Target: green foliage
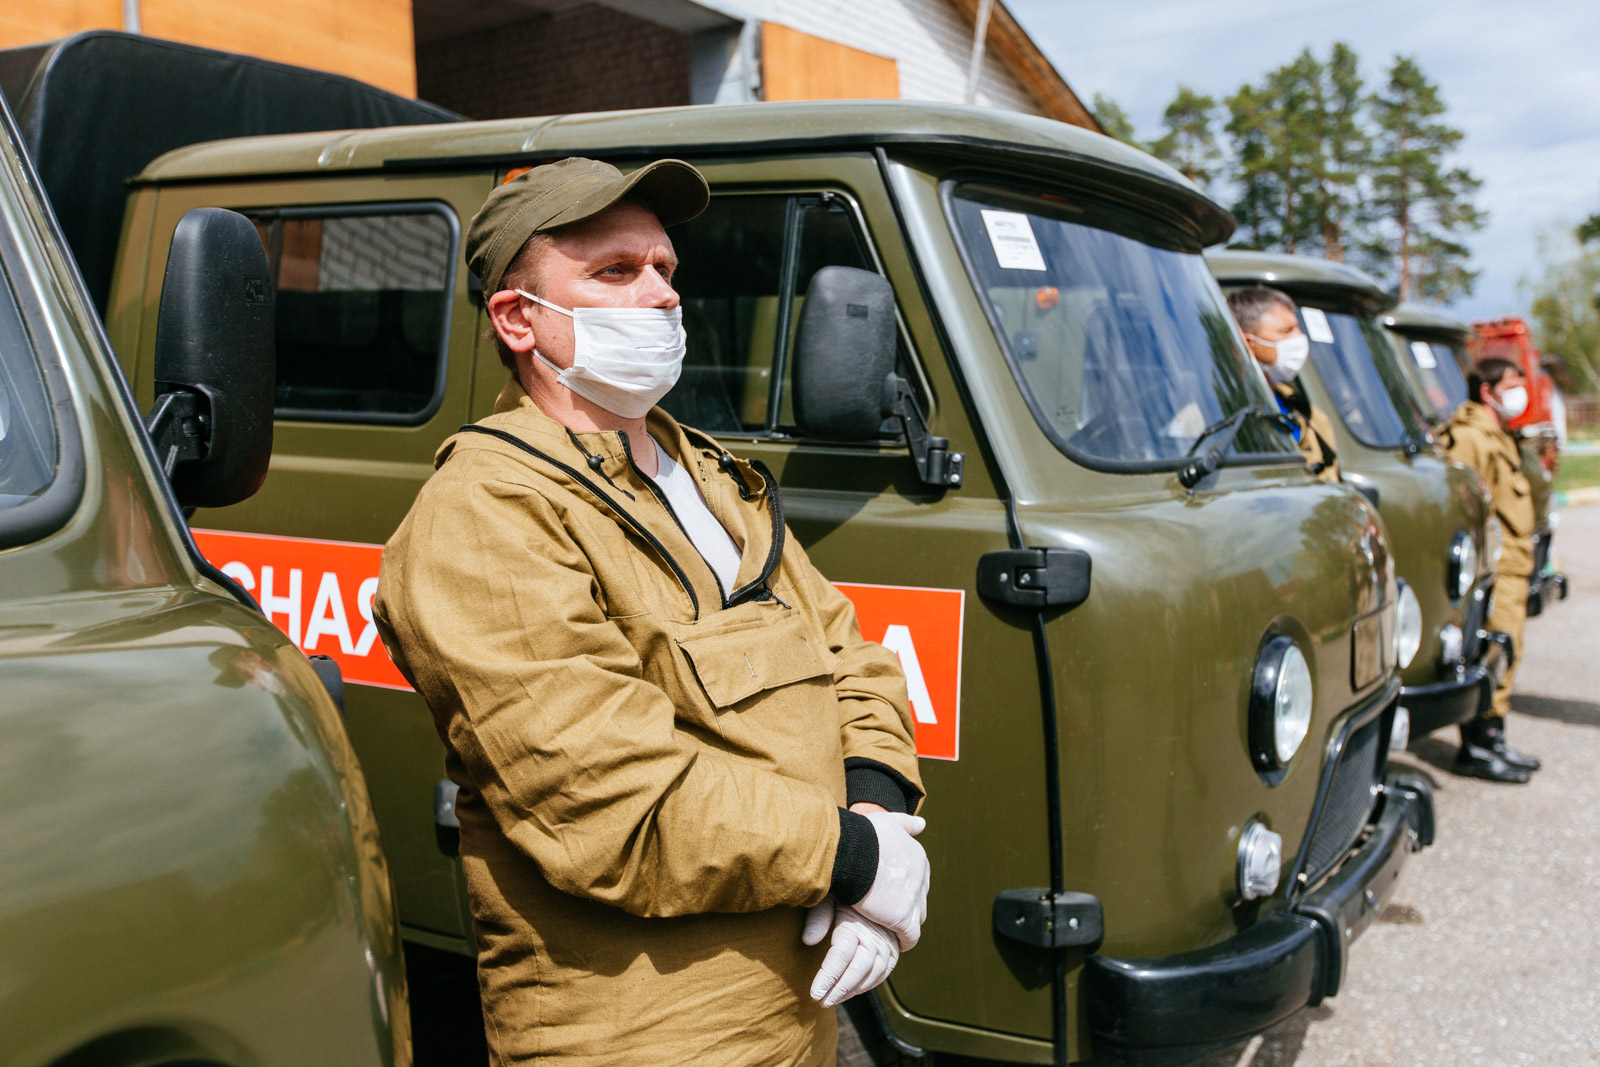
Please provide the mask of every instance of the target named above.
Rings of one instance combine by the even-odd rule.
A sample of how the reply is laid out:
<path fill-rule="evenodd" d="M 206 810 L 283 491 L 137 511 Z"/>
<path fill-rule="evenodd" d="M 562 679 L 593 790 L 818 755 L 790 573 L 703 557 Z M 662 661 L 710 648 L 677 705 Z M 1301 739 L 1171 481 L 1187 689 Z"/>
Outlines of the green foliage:
<path fill-rule="evenodd" d="M 1350 46 L 1338 41 L 1324 64 L 1307 47 L 1293 61 L 1267 73 L 1259 85 L 1245 85 L 1226 101 L 1229 117 L 1226 127 L 1237 160 L 1233 179 L 1241 192 L 1233 210 L 1242 227 L 1237 244 L 1262 249 L 1321 254 L 1333 260 L 1343 260 L 1352 235 L 1366 224 L 1359 180 L 1370 159 L 1371 139 L 1361 118 L 1365 102 L 1358 58 Z"/>
<path fill-rule="evenodd" d="M 1566 364 L 1580 392 L 1600 392 L 1600 262 L 1600 246 L 1575 246 L 1565 232 L 1542 235 L 1537 243 L 1542 274 L 1529 285 L 1525 280 L 1523 288 L 1531 299 L 1530 310 L 1535 342 L 1544 355 L 1559 357 Z"/>
<path fill-rule="evenodd" d="M 1590 216 L 1577 227 L 1576 234 L 1578 240 L 1583 243 L 1600 240 L 1600 212 Z"/>
<path fill-rule="evenodd" d="M 1176 96 L 1166 109 L 1163 116 L 1164 133 L 1149 145 L 1149 150 L 1203 188 L 1207 188 L 1219 177 L 1223 154 L 1216 137 L 1215 122 L 1218 111 L 1217 100 L 1180 83 Z"/>
<path fill-rule="evenodd" d="M 1104 94 L 1096 93 L 1092 102 L 1093 114 L 1107 135 L 1135 147 L 1143 147 L 1137 139 L 1133 125 L 1127 114 L 1115 100 Z"/>
<path fill-rule="evenodd" d="M 1445 158 L 1462 142 L 1463 133 L 1440 119 L 1446 109 L 1437 89 L 1411 57 L 1397 56 L 1381 89 L 1371 99 L 1371 116 L 1377 129 L 1371 171 L 1373 206 L 1380 223 L 1365 247 L 1373 267 L 1396 286 L 1400 298 L 1447 302 L 1454 296 L 1471 292 L 1478 273 L 1467 266 L 1470 253 L 1460 238 L 1483 227 L 1486 217 L 1471 200 L 1483 183 L 1463 167 L 1446 167 Z"/>

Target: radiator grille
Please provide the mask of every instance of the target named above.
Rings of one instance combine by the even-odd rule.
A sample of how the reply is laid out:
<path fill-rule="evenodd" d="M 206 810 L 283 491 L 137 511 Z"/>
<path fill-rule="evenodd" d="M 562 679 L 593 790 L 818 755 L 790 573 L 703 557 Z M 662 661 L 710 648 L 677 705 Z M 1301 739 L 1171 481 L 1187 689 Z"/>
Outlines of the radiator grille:
<path fill-rule="evenodd" d="M 1348 740 L 1333 770 L 1316 824 L 1312 830 L 1304 868 L 1307 884 L 1315 884 L 1334 867 L 1356 841 L 1370 816 L 1376 800 L 1375 787 L 1381 783 L 1386 732 L 1384 726 L 1392 720 L 1390 712 L 1376 716 L 1356 730 Z"/>

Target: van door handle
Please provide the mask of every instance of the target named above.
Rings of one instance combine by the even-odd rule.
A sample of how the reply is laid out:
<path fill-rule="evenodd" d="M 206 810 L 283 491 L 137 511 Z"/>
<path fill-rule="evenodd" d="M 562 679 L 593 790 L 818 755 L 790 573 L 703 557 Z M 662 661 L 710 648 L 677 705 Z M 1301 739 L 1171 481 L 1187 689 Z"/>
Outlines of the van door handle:
<path fill-rule="evenodd" d="M 1091 581 L 1091 557 L 1083 550 L 1050 547 L 998 550 L 983 554 L 978 562 L 977 585 L 980 596 L 994 602 L 1023 607 L 1075 607 L 1088 598 Z"/>

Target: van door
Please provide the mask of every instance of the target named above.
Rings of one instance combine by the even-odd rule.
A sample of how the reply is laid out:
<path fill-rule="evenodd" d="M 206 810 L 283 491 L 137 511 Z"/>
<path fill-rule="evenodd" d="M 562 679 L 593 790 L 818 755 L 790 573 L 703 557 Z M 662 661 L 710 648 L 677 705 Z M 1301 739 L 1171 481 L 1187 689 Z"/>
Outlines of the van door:
<path fill-rule="evenodd" d="M 918 948 L 904 957 L 880 996 L 898 1034 L 911 1041 L 930 1040 L 957 1019 L 970 1041 L 975 1027 L 1050 1039 L 1050 954 L 996 936 L 990 919 L 998 892 L 1050 885 L 1043 717 L 1032 632 L 977 597 L 978 560 L 989 551 L 1008 549 L 1006 507 L 932 322 L 872 157 L 852 156 L 700 164 L 713 187 L 712 204 L 701 217 L 669 231 L 680 261 L 675 283 L 682 297 L 689 350 L 683 377 L 662 406 L 718 437 L 733 451 L 767 461 L 783 483 L 786 519 L 819 568 L 855 601 L 864 636 L 896 650 L 907 673 L 928 795 L 926 844 L 934 869 L 933 907 Z M 949 490 L 925 485 L 897 428 L 887 425 L 879 441 L 851 444 L 806 439 L 796 425 L 791 385 L 795 339 L 809 281 L 829 264 L 869 269 L 885 274 L 895 287 L 901 327 L 901 374 L 914 383 L 934 432 L 967 457 L 963 485 Z"/>
<path fill-rule="evenodd" d="M 122 352 L 143 409 L 152 403 L 151 357 L 166 252 L 176 222 L 192 207 L 212 205 L 236 209 L 254 220 L 268 250 L 276 292 L 277 400 L 274 451 L 269 476 L 257 496 L 231 508 L 199 511 L 190 519 L 202 551 L 254 593 L 268 617 L 308 653 L 332 655 L 344 671 L 346 721 L 371 791 L 408 937 L 461 951 L 470 945 L 470 927 L 450 834 L 435 825 L 436 787 L 443 777 L 442 752 L 427 709 L 388 660 L 370 617 L 381 549 L 431 472 L 433 452 L 468 416 L 473 361 L 482 330 L 461 261 L 461 233 L 492 187 L 488 172 L 472 175 L 344 178 L 161 188 L 156 200 L 136 353 Z"/>

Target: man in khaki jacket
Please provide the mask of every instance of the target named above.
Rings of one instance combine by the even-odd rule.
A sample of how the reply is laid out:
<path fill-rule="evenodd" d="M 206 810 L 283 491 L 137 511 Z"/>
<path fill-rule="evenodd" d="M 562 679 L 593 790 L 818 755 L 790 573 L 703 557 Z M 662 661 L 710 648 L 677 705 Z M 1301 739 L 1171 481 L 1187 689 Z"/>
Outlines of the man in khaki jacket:
<path fill-rule="evenodd" d="M 1245 335 L 1246 341 L 1276 395 L 1280 411 L 1295 422 L 1295 438 L 1309 469 L 1322 481 L 1340 482 L 1333 427 L 1326 415 L 1312 405 L 1298 377 L 1309 353 L 1309 340 L 1299 327 L 1296 304 L 1286 293 L 1274 288 L 1256 285 L 1229 293 L 1228 307 Z"/>
<path fill-rule="evenodd" d="M 470 227 L 465 249 L 511 377 L 489 417 L 444 442 L 433 475 L 385 550 L 374 615 L 388 650 L 431 708 L 458 793 L 462 859 L 474 918 L 486 1026 L 494 1064 L 832 1064 L 836 1034 L 832 1005 L 879 982 L 917 938 L 926 912 L 927 860 L 918 842 L 920 786 L 905 682 L 895 654 L 861 639 L 851 604 L 821 576 L 785 529 L 776 479 L 653 406 L 676 379 L 684 350 L 671 243 L 662 227 L 692 218 L 708 201 L 705 180 L 684 162 L 661 160 L 625 176 L 605 163 L 573 158 L 534 169 L 496 189 Z"/>
<path fill-rule="evenodd" d="M 1498 358 L 1479 361 L 1468 377 L 1469 398 L 1454 414 L 1440 435 L 1450 457 L 1476 472 L 1489 493 L 1502 533 L 1502 549 L 1496 573 L 1487 628 L 1511 634 L 1516 662 L 1509 666 L 1486 715 L 1462 725 L 1462 744 L 1453 766 L 1455 772 L 1501 782 L 1526 783 L 1541 762 L 1507 747 L 1504 730 L 1515 676 L 1522 656 L 1529 582 L 1533 569 L 1534 504 L 1519 447 L 1507 429 L 1507 423 L 1525 410 L 1527 399 L 1524 377 L 1516 364 Z"/>

